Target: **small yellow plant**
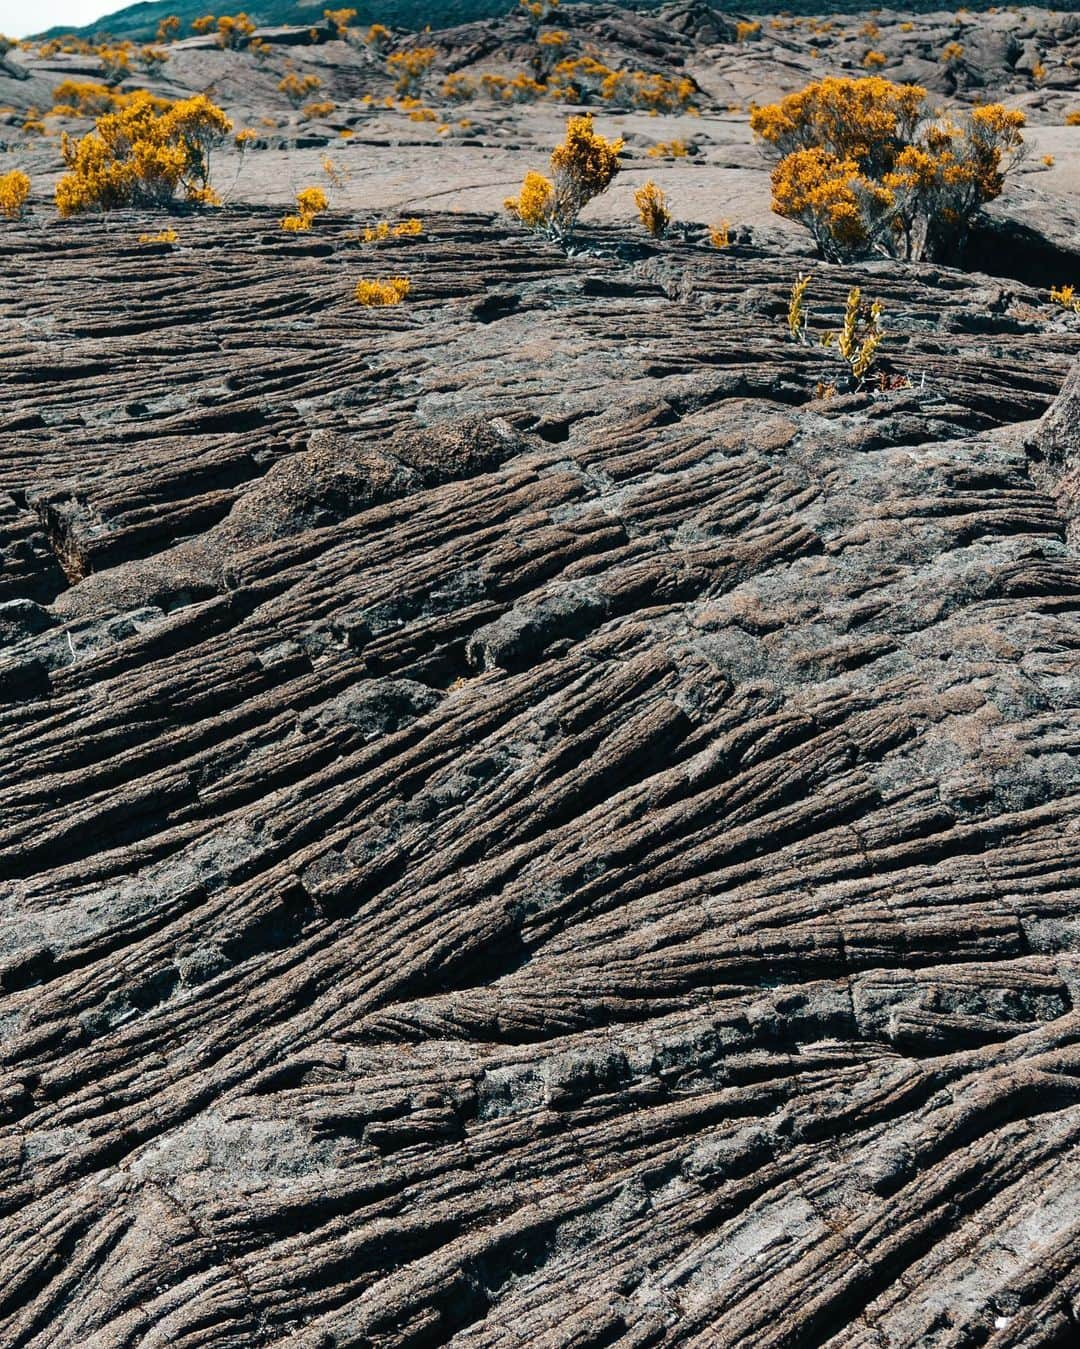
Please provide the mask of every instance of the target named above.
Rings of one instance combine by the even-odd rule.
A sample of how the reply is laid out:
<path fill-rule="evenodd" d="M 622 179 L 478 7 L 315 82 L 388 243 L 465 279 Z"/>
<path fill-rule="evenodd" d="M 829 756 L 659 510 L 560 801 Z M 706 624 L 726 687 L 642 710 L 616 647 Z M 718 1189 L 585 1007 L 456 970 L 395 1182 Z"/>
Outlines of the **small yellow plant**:
<path fill-rule="evenodd" d="M 688 145 L 683 141 L 676 138 L 669 142 L 659 142 L 650 147 L 646 152 L 648 157 L 659 158 L 683 158 L 688 156 L 689 152 Z"/>
<path fill-rule="evenodd" d="M 709 240 L 712 247 L 719 249 L 726 249 L 731 245 L 730 230 L 730 222 L 725 219 L 716 224 L 709 227 Z"/>
<path fill-rule="evenodd" d="M 316 217 L 328 208 L 328 199 L 325 192 L 319 187 L 312 186 L 300 190 L 296 195 L 297 214 L 286 216 L 281 222 L 281 228 L 288 232 L 305 232 L 309 230 Z"/>
<path fill-rule="evenodd" d="M 530 171 L 526 176 L 519 197 L 505 200 L 506 209 L 528 227 L 565 242 L 570 238 L 581 211 L 590 200 L 606 191 L 619 169 L 618 157 L 623 145 L 622 140 L 610 141 L 595 131 L 591 116 L 570 117 L 567 124 L 565 140 L 554 148 L 550 158 L 552 178 Z"/>
<path fill-rule="evenodd" d="M 762 26 L 759 21 L 752 21 L 745 20 L 736 22 L 736 41 L 741 42 L 745 41 L 759 34 Z"/>
<path fill-rule="evenodd" d="M 373 226 L 367 226 L 359 237 L 364 243 L 378 242 L 392 238 L 414 237 L 422 234 L 422 222 L 416 218 L 411 218 L 392 225 L 386 221 L 379 221 Z"/>
<path fill-rule="evenodd" d="M 333 101 L 325 100 L 323 101 L 314 101 L 304 105 L 301 111 L 302 117 L 306 120 L 315 120 L 328 117 L 333 114 L 336 106 Z"/>
<path fill-rule="evenodd" d="M 198 35 L 205 35 L 214 29 L 216 22 L 215 16 L 207 14 L 192 21 L 191 26 L 192 31 Z"/>
<path fill-rule="evenodd" d="M 807 320 L 804 304 L 804 299 L 810 280 L 810 274 L 799 273 L 791 289 L 787 314 L 787 321 L 790 335 L 797 340 L 803 340 L 805 335 Z"/>
<path fill-rule="evenodd" d="M 386 48 L 392 39 L 391 31 L 380 23 L 374 23 L 369 28 L 364 38 L 365 44 L 378 52 Z"/>
<path fill-rule="evenodd" d="M 1046 66 L 1039 60 L 1032 68 L 1032 77 L 1036 83 L 1040 83 L 1044 80 L 1047 72 Z"/>
<path fill-rule="evenodd" d="M 1080 108 L 1066 113 L 1064 125 L 1068 126 L 1080 126 Z"/>
<path fill-rule="evenodd" d="M 223 49 L 238 49 L 244 46 L 257 26 L 244 11 L 232 16 L 227 15 L 217 18 L 218 42 Z"/>
<path fill-rule="evenodd" d="M 358 303 L 367 307 L 386 307 L 400 304 L 411 291 L 411 283 L 409 279 L 401 276 L 384 279 L 361 279 L 356 283 L 355 296 Z"/>
<path fill-rule="evenodd" d="M 1042 157 L 1042 163 L 1047 167 L 1053 167 L 1055 163 L 1055 157 L 1051 154 L 1048 153 Z"/>
<path fill-rule="evenodd" d="M 173 245 L 177 243 L 179 237 L 177 231 L 170 227 L 155 233 L 141 233 L 138 237 L 138 244 L 143 245 L 149 245 L 160 244 Z"/>
<path fill-rule="evenodd" d="M 886 63 L 887 58 L 884 53 L 876 50 L 868 50 L 864 55 L 862 64 L 866 69 L 871 69 L 883 67 Z"/>
<path fill-rule="evenodd" d="M 350 23 L 357 17 L 357 10 L 353 8 L 342 8 L 336 10 L 324 9 L 323 13 L 325 18 L 333 25 L 339 37 L 346 37 Z"/>
<path fill-rule="evenodd" d="M 1080 298 L 1077 294 L 1075 286 L 1070 285 L 1052 288 L 1050 292 L 1051 301 L 1073 312 L 1080 314 Z"/>
<path fill-rule="evenodd" d="M 321 161 L 321 167 L 323 172 L 332 186 L 336 188 L 340 188 L 344 186 L 346 179 L 344 174 L 328 155 L 324 155 Z"/>
<path fill-rule="evenodd" d="M 670 210 L 664 194 L 653 181 L 649 180 L 635 192 L 634 199 L 638 212 L 640 223 L 653 238 L 660 239 L 666 232 L 671 220 Z"/>
<path fill-rule="evenodd" d="M 174 14 L 160 18 L 156 32 L 156 42 L 161 43 L 173 42 L 180 28 L 180 19 Z"/>
<path fill-rule="evenodd" d="M 434 109 L 423 107 L 413 108 L 409 113 L 409 120 L 415 122 L 434 122 L 438 121 L 438 116 Z"/>
<path fill-rule="evenodd" d="M 0 215 L 9 220 L 14 220 L 21 217 L 31 189 L 31 180 L 25 172 L 16 169 L 0 176 Z"/>
<path fill-rule="evenodd" d="M 962 60 L 964 49 L 962 45 L 956 42 L 950 42 L 942 49 L 941 58 L 941 62 L 948 66 L 953 66 L 957 64 Z"/>
<path fill-rule="evenodd" d="M 307 74 L 301 78 L 294 72 L 289 72 L 282 79 L 277 86 L 280 92 L 284 93 L 294 107 L 300 107 L 307 95 L 322 87 L 322 79 L 314 74 Z"/>
<path fill-rule="evenodd" d="M 423 82 L 435 59 L 436 53 L 435 49 L 430 47 L 418 47 L 392 54 L 387 59 L 387 69 L 395 78 L 395 88 L 399 94 L 417 94 L 422 86 Z"/>
<path fill-rule="evenodd" d="M 235 145 L 242 151 L 246 150 L 247 146 L 257 140 L 257 132 L 249 127 L 236 133 L 234 140 Z"/>
<path fill-rule="evenodd" d="M 914 31 L 914 24 L 908 20 L 899 24 L 899 31 L 906 33 Z"/>
<path fill-rule="evenodd" d="M 118 96 L 105 85 L 94 82 L 80 81 L 68 79 L 55 86 L 53 91 L 54 111 L 62 111 L 73 115 L 97 117 L 113 108 L 123 96 Z"/>

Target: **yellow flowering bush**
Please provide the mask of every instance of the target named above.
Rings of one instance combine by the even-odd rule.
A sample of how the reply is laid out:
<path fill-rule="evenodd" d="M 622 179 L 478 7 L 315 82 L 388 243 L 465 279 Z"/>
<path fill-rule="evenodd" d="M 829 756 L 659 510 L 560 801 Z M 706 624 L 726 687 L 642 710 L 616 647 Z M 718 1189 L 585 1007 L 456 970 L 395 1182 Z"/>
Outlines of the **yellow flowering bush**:
<path fill-rule="evenodd" d="M 726 249 L 731 245 L 730 228 L 730 222 L 726 219 L 709 227 L 709 241 L 712 247 L 719 249 Z"/>
<path fill-rule="evenodd" d="M 385 307 L 400 304 L 412 289 L 410 279 L 401 276 L 384 279 L 362 279 L 357 282 L 355 290 L 355 297 L 358 303 L 367 307 Z"/>
<path fill-rule="evenodd" d="M 154 233 L 141 233 L 138 237 L 138 244 L 143 245 L 154 245 L 158 244 L 173 245 L 177 242 L 179 237 L 177 231 L 170 227 Z"/>
<path fill-rule="evenodd" d="M 0 215 L 9 220 L 14 220 L 21 217 L 31 189 L 31 181 L 26 173 L 16 169 L 0 176 Z"/>
<path fill-rule="evenodd" d="M 390 30 L 380 23 L 374 23 L 368 29 L 364 39 L 366 45 L 377 51 L 382 50 L 390 43 L 392 36 Z"/>
<path fill-rule="evenodd" d="M 304 101 L 307 95 L 322 87 L 322 79 L 314 74 L 306 74 L 302 78 L 290 70 L 282 79 L 277 86 L 279 91 L 285 94 L 291 104 L 298 108 Z"/>
<path fill-rule="evenodd" d="M 653 181 L 649 180 L 635 192 L 634 199 L 638 212 L 640 223 L 651 236 L 658 239 L 663 237 L 671 221 L 671 216 L 667 200 L 663 192 Z"/>
<path fill-rule="evenodd" d="M 1070 285 L 1051 288 L 1050 295 L 1051 301 L 1075 313 L 1080 314 L 1080 298 L 1077 294 L 1075 286 Z M 0 201 L 2 201 L 2 188 L 3 180 L 0 178 Z"/>
<path fill-rule="evenodd" d="M 387 59 L 387 69 L 395 78 L 395 88 L 399 94 L 417 94 L 436 56 L 435 48 L 428 47 L 417 47 L 392 54 Z"/>
<path fill-rule="evenodd" d="M 324 9 L 323 13 L 325 18 L 333 25 L 339 37 L 346 37 L 350 23 L 357 17 L 357 10 L 353 8 L 342 8 L 336 10 Z"/>
<path fill-rule="evenodd" d="M 68 79 L 55 86 L 53 91 L 54 111 L 67 113 L 73 115 L 97 117 L 113 108 L 124 96 L 114 94 L 106 85 L 94 82 Z"/>
<path fill-rule="evenodd" d="M 173 42 L 180 28 L 180 18 L 175 15 L 169 15 L 161 18 L 158 23 L 156 33 L 156 41 L 160 43 Z"/>
<path fill-rule="evenodd" d="M 683 158 L 688 156 L 690 150 L 684 141 L 677 139 L 667 142 L 659 142 L 648 148 L 646 152 L 648 157 L 659 158 Z"/>
<path fill-rule="evenodd" d="M 570 118 L 567 123 L 565 140 L 554 149 L 550 158 L 552 178 L 530 171 L 526 176 L 519 196 L 504 202 L 506 209 L 528 227 L 565 242 L 570 238 L 581 211 L 590 200 L 606 191 L 619 169 L 618 156 L 623 144 L 622 140 L 609 141 L 594 130 L 591 115 Z"/>
<path fill-rule="evenodd" d="M 87 210 L 133 205 L 160 206 L 169 204 L 182 186 L 190 203 L 211 204 L 217 200 L 209 183 L 210 150 L 233 129 L 230 120 L 203 94 L 171 103 L 141 91 L 126 99 L 123 107 L 98 117 L 94 130 L 76 140 L 63 134 L 61 152 L 68 171 L 56 184 L 55 197 L 60 214 L 65 217 Z"/>
<path fill-rule="evenodd" d="M 300 190 L 296 195 L 297 214 L 286 216 L 281 222 L 282 229 L 288 232 L 305 232 L 309 230 L 316 217 L 328 208 L 328 199 L 325 192 L 320 187 L 312 186 Z"/>
<path fill-rule="evenodd" d="M 840 331 L 823 333 L 818 344 L 822 348 L 836 351 L 845 363 L 849 391 L 861 389 L 872 371 L 877 352 L 884 338 L 881 322 L 883 307 L 879 300 L 866 305 L 859 287 L 853 287 L 849 290 Z M 806 295 L 811 279 L 809 275 L 800 273 L 791 287 L 787 313 L 787 324 L 790 335 L 797 341 L 810 346 L 815 345 L 809 329 L 809 317 L 806 307 Z M 835 395 L 836 385 L 831 382 L 818 385 L 818 397 L 825 396 L 824 390 Z"/>
<path fill-rule="evenodd" d="M 379 221 L 375 225 L 366 227 L 358 237 L 365 243 L 379 242 L 392 238 L 415 237 L 422 233 L 422 223 L 420 219 L 410 218 L 392 225 L 386 221 Z"/>
<path fill-rule="evenodd" d="M 825 256 L 836 261 L 878 253 L 905 258 L 944 258 L 956 249 L 979 206 L 1001 194 L 1005 174 L 1022 152 L 1024 115 L 999 104 L 977 106 L 957 120 L 931 117 L 924 112 L 926 90 L 914 85 L 896 85 L 876 75 L 859 79 L 828 77 L 775 104 L 751 109 L 751 128 L 779 158 L 772 175 L 773 211 L 808 227 Z"/>
<path fill-rule="evenodd" d="M 243 11 L 233 16 L 227 15 L 219 17 L 216 23 L 218 44 L 225 49 L 238 49 L 244 46 L 256 28 L 255 22 Z"/>

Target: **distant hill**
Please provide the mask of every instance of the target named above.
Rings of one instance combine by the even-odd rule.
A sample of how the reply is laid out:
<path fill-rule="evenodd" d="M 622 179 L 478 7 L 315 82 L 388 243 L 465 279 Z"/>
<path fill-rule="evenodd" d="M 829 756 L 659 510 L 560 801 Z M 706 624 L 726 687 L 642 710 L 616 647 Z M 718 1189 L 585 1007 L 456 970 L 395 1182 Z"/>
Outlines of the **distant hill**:
<path fill-rule="evenodd" d="M 231 0 L 215 5 L 212 0 L 148 0 L 103 15 L 99 20 L 79 28 L 55 27 L 37 36 L 46 37 L 72 32 L 88 38 L 107 33 L 114 37 L 144 40 L 154 37 L 159 19 L 174 13 L 181 21 L 181 36 L 190 35 L 191 21 L 205 14 L 245 12 L 260 25 L 294 24 L 303 26 L 321 18 L 324 8 L 355 7 L 358 27 L 378 21 L 392 28 L 420 30 L 428 25 L 435 29 L 506 14 L 514 10 L 516 0 L 252 0 Z M 818 14 L 866 12 L 872 0 L 719 0 L 710 7 L 726 14 Z M 917 0 L 908 4 L 887 7 L 925 13 L 946 8 L 942 0 Z M 621 0 L 625 8 L 652 9 L 661 7 L 665 0 Z M 1051 8 L 1061 0 L 1027 0 L 1035 8 Z M 991 6 L 992 0 L 973 0 L 967 8 L 982 11 Z"/>
<path fill-rule="evenodd" d="M 210 0 L 148 0 L 103 15 L 99 20 L 79 28 L 55 27 L 38 36 L 48 37 L 71 32 L 87 37 L 100 33 L 137 40 L 153 38 L 160 18 L 173 14 L 181 19 L 181 36 L 189 36 L 191 21 L 208 13 L 235 13 L 243 11 L 261 25 L 308 24 L 321 18 L 325 8 L 356 8 L 358 25 L 380 22 L 395 28 L 421 29 L 428 24 L 435 28 L 508 13 L 515 0 L 258 0 L 254 3 L 232 0 L 217 4 Z"/>

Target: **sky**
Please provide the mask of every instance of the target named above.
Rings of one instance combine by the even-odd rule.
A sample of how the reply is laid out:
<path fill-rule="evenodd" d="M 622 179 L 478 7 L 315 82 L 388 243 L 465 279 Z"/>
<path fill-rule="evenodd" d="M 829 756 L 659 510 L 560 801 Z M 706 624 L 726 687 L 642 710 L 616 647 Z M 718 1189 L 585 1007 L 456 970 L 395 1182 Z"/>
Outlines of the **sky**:
<path fill-rule="evenodd" d="M 11 37 L 23 37 L 59 25 L 74 28 L 90 23 L 108 12 L 113 12 L 131 0 L 0 0 L 0 32 Z"/>

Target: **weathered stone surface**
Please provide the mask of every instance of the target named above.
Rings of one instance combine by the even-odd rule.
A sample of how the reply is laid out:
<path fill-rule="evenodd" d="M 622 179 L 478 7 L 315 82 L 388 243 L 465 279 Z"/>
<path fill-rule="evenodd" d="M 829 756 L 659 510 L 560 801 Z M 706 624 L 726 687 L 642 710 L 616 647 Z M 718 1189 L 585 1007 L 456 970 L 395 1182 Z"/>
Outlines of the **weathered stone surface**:
<path fill-rule="evenodd" d="M 305 238 L 282 233 L 274 193 L 178 221 L 176 248 L 135 243 L 161 216 L 31 220 L 3 225 L 0 502 L 0 1347 L 686 1346 L 756 1349 L 1058 1348 L 1075 1340 L 1080 1300 L 1077 1157 L 1080 1134 L 1080 562 L 1077 555 L 1080 321 L 1029 280 L 930 266 L 816 264 L 803 237 L 741 224 L 725 251 L 689 223 L 660 245 L 593 215 L 568 257 L 485 210 L 423 213 L 423 233 L 362 247 L 349 197 L 384 210 L 361 174 Z M 599 5 L 566 10 L 575 38 L 699 81 L 706 116 L 679 174 L 765 173 L 753 150 L 716 132 L 733 90 L 802 83 L 814 34 L 779 26 L 742 45 L 707 5 L 679 4 L 644 18 Z M 904 47 L 897 15 L 878 16 L 891 75 L 910 59 L 945 81 L 935 52 L 961 29 L 970 51 L 957 97 L 1000 85 L 1050 124 L 1071 91 L 1053 80 L 1076 52 L 1075 16 L 1010 12 L 927 17 Z M 326 40 L 288 48 L 298 70 L 323 70 L 361 162 L 471 181 L 472 154 L 535 162 L 560 111 L 482 111 L 474 148 L 446 162 L 422 125 L 394 144 L 359 95 L 376 75 L 371 53 Z M 843 396 L 836 354 L 790 340 L 784 316 L 795 272 L 809 269 L 812 331 L 835 329 L 851 284 L 886 306 L 879 380 Z M 267 108 L 278 95 L 247 56 L 177 43 L 169 78 Z M 440 69 L 481 69 L 528 29 L 520 19 L 434 34 Z M 252 160 L 286 197 L 303 179 L 305 152 L 275 132 Z M 408 303 L 379 311 L 354 303 L 358 275 L 410 276 Z M 73 64 L 17 55 L 28 97 Z M 829 61 L 858 63 L 867 41 L 846 25 L 827 41 Z M 636 135 L 622 178 L 639 182 L 660 124 Z M 1048 67 L 1043 91 L 1026 68 L 1033 47 Z"/>
<path fill-rule="evenodd" d="M 184 248 L 130 263 L 128 218 L 16 232 L 2 286 L 14 333 L 1 361 L 8 400 L 0 471 L 15 592 L 3 608 L 2 823 L 3 1228 L 0 1342 L 13 1345 L 512 1344 L 892 1345 L 1065 1343 L 1076 1293 L 1078 677 L 1080 571 L 1059 500 L 1024 447 L 1071 445 L 1078 331 L 1024 286 L 930 268 L 819 268 L 811 291 L 818 323 L 833 323 L 852 280 L 887 303 L 886 367 L 913 388 L 817 400 L 831 358 L 785 339 L 786 271 L 763 251 L 675 242 L 625 257 L 615 231 L 591 229 L 572 259 L 483 217 L 430 216 L 420 238 L 381 246 L 378 265 L 415 278 L 410 304 L 378 313 L 350 301 L 357 256 L 343 221 L 320 229 L 321 254 L 299 254 L 264 211 L 238 209 L 184 226 Z M 35 321 L 62 302 L 63 347 Z"/>

